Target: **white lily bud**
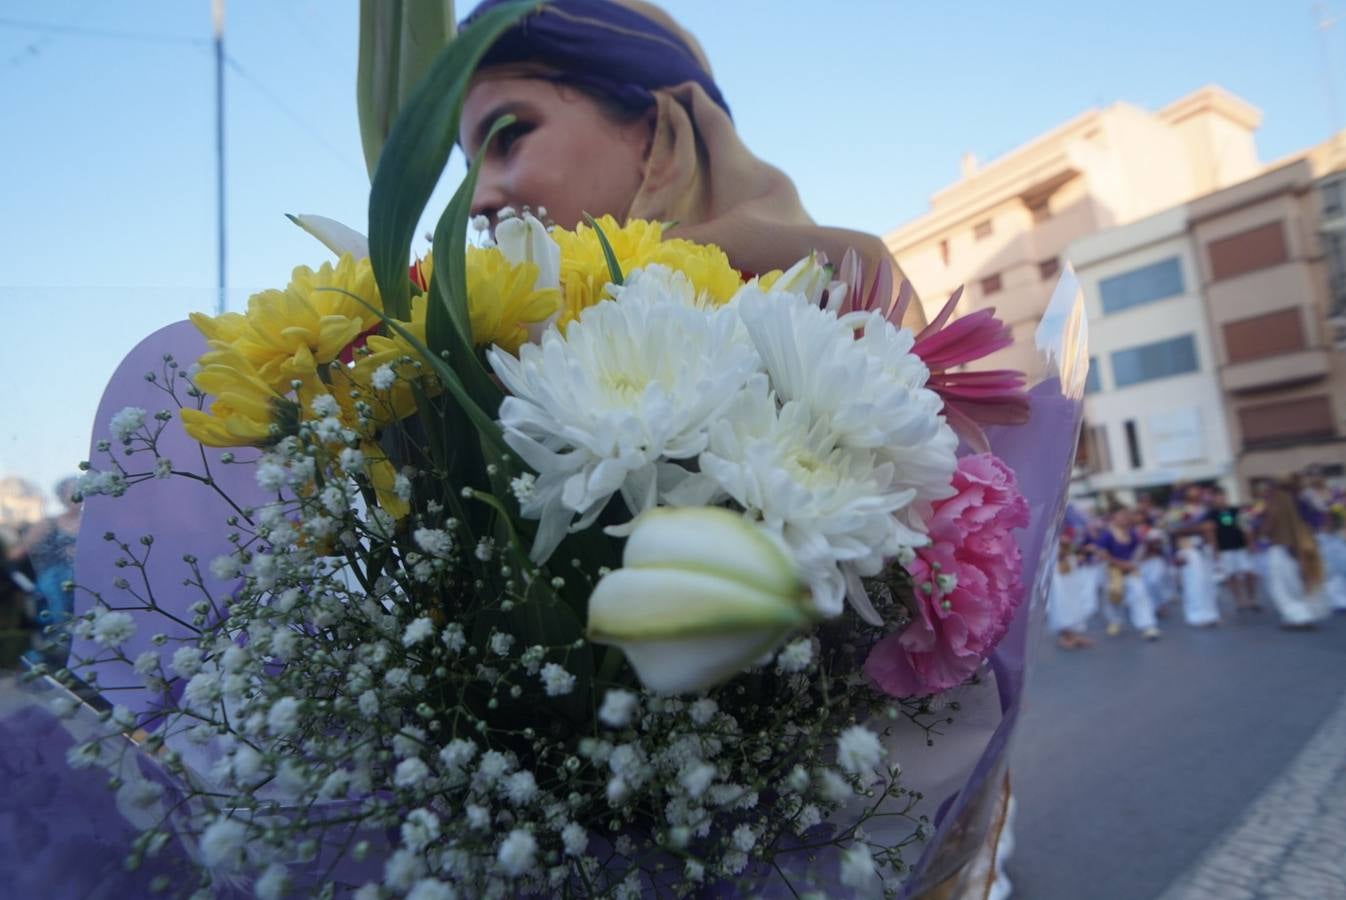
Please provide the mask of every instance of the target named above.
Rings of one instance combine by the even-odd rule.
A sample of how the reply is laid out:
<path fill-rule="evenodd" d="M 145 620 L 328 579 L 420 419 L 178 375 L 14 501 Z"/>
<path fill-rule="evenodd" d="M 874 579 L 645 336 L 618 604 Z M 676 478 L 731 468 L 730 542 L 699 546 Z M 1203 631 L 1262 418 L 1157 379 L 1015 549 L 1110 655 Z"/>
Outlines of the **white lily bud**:
<path fill-rule="evenodd" d="M 817 305 L 821 302 L 823 292 L 829 285 L 832 275 L 832 267 L 826 263 L 826 258 L 819 253 L 815 252 L 797 262 L 779 276 L 769 288 L 769 292 L 784 292 L 804 295 L 810 304 Z"/>
<path fill-rule="evenodd" d="M 301 215 L 289 215 L 290 220 L 316 238 L 339 256 L 349 253 L 357 260 L 369 257 L 368 241 L 366 236 L 343 224 L 327 217 L 308 214 Z"/>
<path fill-rule="evenodd" d="M 764 530 L 732 513 L 717 507 L 655 508 L 638 517 L 624 550 L 623 567 L 603 577 L 589 599 L 589 639 L 623 649 L 645 687 L 662 693 L 701 691 L 739 672 L 815 618 L 806 588 L 792 559 Z"/>
<path fill-rule="evenodd" d="M 530 262 L 538 266 L 539 272 L 534 285 L 535 290 L 560 288 L 560 248 L 541 221 L 527 211 L 523 216 L 504 219 L 497 224 L 495 231 L 496 246 L 511 264 Z"/>

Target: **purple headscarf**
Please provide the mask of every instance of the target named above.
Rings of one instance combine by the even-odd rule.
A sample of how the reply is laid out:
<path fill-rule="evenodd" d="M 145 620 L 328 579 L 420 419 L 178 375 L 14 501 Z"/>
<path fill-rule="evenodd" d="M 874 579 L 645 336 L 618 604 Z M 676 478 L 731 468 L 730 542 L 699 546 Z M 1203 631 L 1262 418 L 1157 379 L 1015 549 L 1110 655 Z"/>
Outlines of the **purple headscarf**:
<path fill-rule="evenodd" d="M 729 113 L 729 108 L 696 49 L 690 48 L 681 36 L 635 10 L 610 0 L 553 0 L 523 18 L 487 51 L 480 68 L 535 61 L 556 71 L 546 79 L 571 84 L 594 91 L 631 110 L 642 110 L 655 103 L 654 90 L 695 81 L 717 105 Z M 465 21 L 463 25 L 506 0 L 484 0 Z"/>

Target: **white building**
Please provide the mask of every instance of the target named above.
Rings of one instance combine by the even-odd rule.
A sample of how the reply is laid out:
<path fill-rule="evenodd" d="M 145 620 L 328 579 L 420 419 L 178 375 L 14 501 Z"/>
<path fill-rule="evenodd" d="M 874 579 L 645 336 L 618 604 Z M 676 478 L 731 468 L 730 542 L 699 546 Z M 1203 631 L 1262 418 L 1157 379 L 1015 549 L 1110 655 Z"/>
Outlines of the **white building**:
<path fill-rule="evenodd" d="M 1084 476 L 1074 488 L 1081 495 L 1109 493 L 1124 502 L 1133 502 L 1137 490 L 1185 481 L 1219 481 L 1235 498 L 1239 495 L 1235 455 L 1230 439 L 1216 356 L 1204 303 L 1201 277 L 1190 235 L 1187 206 L 1180 206 L 1146 218 L 1078 239 L 1066 251 L 1083 287 L 1089 324 L 1090 370 L 1080 455 Z"/>

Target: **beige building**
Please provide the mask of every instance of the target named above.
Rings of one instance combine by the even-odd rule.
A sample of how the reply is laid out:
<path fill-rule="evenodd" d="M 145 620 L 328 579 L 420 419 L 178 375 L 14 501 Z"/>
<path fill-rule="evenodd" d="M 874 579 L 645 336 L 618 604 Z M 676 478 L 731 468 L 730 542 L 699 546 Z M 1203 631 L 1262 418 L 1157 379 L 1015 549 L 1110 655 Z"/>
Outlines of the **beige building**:
<path fill-rule="evenodd" d="M 1068 244 L 1084 235 L 1135 221 L 1221 187 L 1244 180 L 1260 170 L 1253 136 L 1261 114 L 1246 102 L 1217 87 L 1205 87 L 1153 113 L 1124 102 L 1088 111 L 987 165 L 965 157 L 961 179 L 931 197 L 930 211 L 886 236 L 886 242 L 931 313 L 958 285 L 966 285 L 962 313 L 993 305 L 1014 330 L 1017 343 L 988 364 L 1032 369 L 1031 334 L 1047 303 Z"/>
<path fill-rule="evenodd" d="M 0 478 L 0 535 L 12 541 L 20 529 L 41 519 L 44 514 L 44 500 L 41 490 L 30 482 L 15 476 Z"/>
<path fill-rule="evenodd" d="M 1346 134 L 1241 183 L 1200 197 L 1189 204 L 1188 212 L 1231 435 L 1237 458 L 1237 473 L 1245 487 L 1261 478 L 1281 476 L 1315 465 L 1346 468 L 1346 353 L 1339 350 L 1334 327 L 1346 311 L 1346 262 L 1340 230 L 1346 166 Z"/>
<path fill-rule="evenodd" d="M 1085 421 L 1079 457 L 1080 471 L 1072 492 L 1085 495 L 1106 494 L 1133 503 L 1137 492 L 1179 482 L 1219 481 L 1237 497 L 1236 461 L 1228 427 L 1215 343 L 1206 314 L 1200 265 L 1189 229 L 1187 205 L 1181 205 L 1135 222 L 1085 237 L 1071 244 L 1067 252 L 1080 280 L 1090 327 L 1090 370 L 1085 399 Z"/>

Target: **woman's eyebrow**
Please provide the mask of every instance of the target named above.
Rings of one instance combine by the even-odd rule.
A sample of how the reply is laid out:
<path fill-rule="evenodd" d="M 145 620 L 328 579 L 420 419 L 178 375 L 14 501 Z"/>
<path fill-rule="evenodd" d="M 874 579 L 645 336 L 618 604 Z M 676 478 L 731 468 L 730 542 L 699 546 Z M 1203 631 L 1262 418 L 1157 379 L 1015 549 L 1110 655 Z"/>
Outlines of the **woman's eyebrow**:
<path fill-rule="evenodd" d="M 522 101 L 514 100 L 502 102 L 492 109 L 478 121 L 473 137 L 472 145 L 475 151 L 483 145 L 493 124 L 502 116 L 512 114 L 517 115 L 525 111 L 530 107 Z"/>

